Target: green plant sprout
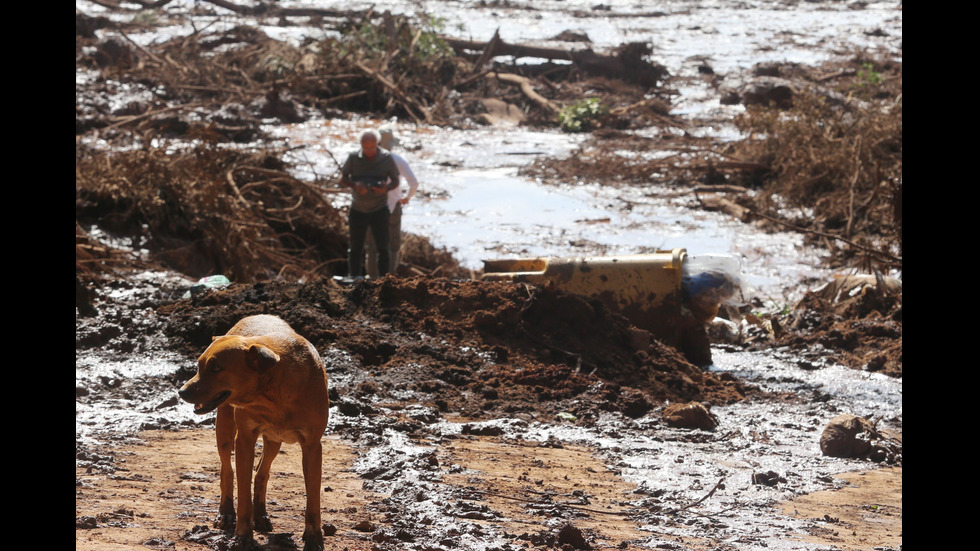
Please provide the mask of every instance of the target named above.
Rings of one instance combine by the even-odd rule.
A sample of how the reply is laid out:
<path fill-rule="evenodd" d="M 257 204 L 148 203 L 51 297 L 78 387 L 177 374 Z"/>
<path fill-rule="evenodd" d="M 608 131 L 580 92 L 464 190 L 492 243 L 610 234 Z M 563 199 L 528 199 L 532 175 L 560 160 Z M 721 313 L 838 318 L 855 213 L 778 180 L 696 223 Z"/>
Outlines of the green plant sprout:
<path fill-rule="evenodd" d="M 576 102 L 562 109 L 558 114 L 558 121 L 563 131 L 570 132 L 581 132 L 588 131 L 598 126 L 598 119 L 607 113 L 608 109 L 604 106 L 598 98 L 588 98 Z"/>

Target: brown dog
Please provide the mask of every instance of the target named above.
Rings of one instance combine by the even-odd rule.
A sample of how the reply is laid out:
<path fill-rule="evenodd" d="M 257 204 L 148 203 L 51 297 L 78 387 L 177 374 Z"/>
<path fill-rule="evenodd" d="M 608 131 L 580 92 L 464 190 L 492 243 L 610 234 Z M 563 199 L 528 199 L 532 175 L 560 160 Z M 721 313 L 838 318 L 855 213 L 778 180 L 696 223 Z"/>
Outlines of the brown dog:
<path fill-rule="evenodd" d="M 298 443 L 302 450 L 302 461 L 307 497 L 303 538 L 306 551 L 323 550 L 323 537 L 320 521 L 320 491 L 322 467 L 321 439 L 328 424 L 328 380 L 322 360 L 314 347 L 280 318 L 268 314 L 243 318 L 224 336 L 216 337 L 198 360 L 199 372 L 178 391 L 182 399 L 195 405 L 194 413 L 205 414 L 217 409 L 216 436 L 220 462 L 220 496 L 219 515 L 216 525 L 221 528 L 236 526 L 236 537 L 251 538 L 253 530 L 270 531 L 271 526 L 266 509 L 266 493 L 271 465 L 283 443 Z M 263 450 L 254 481 L 254 506 L 250 487 L 256 444 L 259 436 L 263 437 Z M 234 448 L 239 492 L 237 522 L 235 517 L 234 494 L 235 478 L 231 463 Z"/>

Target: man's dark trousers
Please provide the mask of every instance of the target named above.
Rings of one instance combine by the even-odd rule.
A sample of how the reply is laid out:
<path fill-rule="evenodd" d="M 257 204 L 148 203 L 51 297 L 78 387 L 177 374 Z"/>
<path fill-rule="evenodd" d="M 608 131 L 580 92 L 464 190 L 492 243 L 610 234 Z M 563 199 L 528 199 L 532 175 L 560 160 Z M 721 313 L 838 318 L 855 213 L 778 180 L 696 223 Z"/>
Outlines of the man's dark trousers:
<path fill-rule="evenodd" d="M 390 266 L 390 255 L 389 212 L 387 206 L 370 213 L 363 213 L 350 208 L 349 214 L 350 244 L 348 262 L 350 277 L 363 276 L 364 245 L 368 230 L 370 231 L 376 245 L 379 276 L 383 276 L 389 272 Z"/>

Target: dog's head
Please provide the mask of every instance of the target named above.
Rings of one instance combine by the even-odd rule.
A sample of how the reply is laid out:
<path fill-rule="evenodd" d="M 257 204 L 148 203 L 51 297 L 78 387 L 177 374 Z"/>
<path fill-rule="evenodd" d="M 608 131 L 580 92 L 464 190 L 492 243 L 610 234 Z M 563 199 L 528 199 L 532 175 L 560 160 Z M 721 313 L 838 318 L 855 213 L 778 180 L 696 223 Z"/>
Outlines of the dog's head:
<path fill-rule="evenodd" d="M 258 389 L 259 376 L 279 362 L 280 358 L 274 351 L 251 338 L 233 335 L 228 335 L 215 338 L 198 360 L 198 373 L 179 390 L 178 394 L 184 400 L 195 405 L 194 413 L 207 414 L 223 404 L 247 403 Z"/>

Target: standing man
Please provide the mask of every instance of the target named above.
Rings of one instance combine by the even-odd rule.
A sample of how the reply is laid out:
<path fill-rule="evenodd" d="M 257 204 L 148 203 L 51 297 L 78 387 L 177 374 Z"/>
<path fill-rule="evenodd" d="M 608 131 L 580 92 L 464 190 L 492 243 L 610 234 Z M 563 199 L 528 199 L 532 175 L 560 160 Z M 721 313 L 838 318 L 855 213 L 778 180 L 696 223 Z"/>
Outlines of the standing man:
<path fill-rule="evenodd" d="M 342 167 L 340 185 L 351 189 L 352 199 L 348 218 L 350 233 L 348 265 L 349 277 L 354 278 L 363 277 L 362 269 L 364 256 L 364 245 L 366 236 L 369 230 L 376 244 L 376 252 L 379 275 L 390 273 L 389 213 L 387 197 L 389 191 L 399 185 L 399 172 L 394 160 L 390 154 L 379 147 L 380 134 L 373 130 L 368 130 L 361 135 L 360 142 L 361 148 L 359 152 L 351 153 Z"/>
<path fill-rule="evenodd" d="M 401 177 L 410 185 L 407 195 L 403 197 L 400 182 L 388 193 L 389 224 L 390 232 L 389 240 L 390 248 L 390 269 L 389 273 L 396 274 L 400 259 L 402 206 L 407 205 L 418 189 L 419 183 L 408 163 L 403 157 L 393 152 L 392 148 L 399 143 L 390 128 L 382 128 L 380 132 L 380 147 L 388 152 L 394 160 Z M 367 235 L 366 248 L 368 256 L 366 264 L 368 274 L 372 277 L 378 277 L 378 264 L 372 260 L 375 254 L 375 245 L 371 235 Z"/>

